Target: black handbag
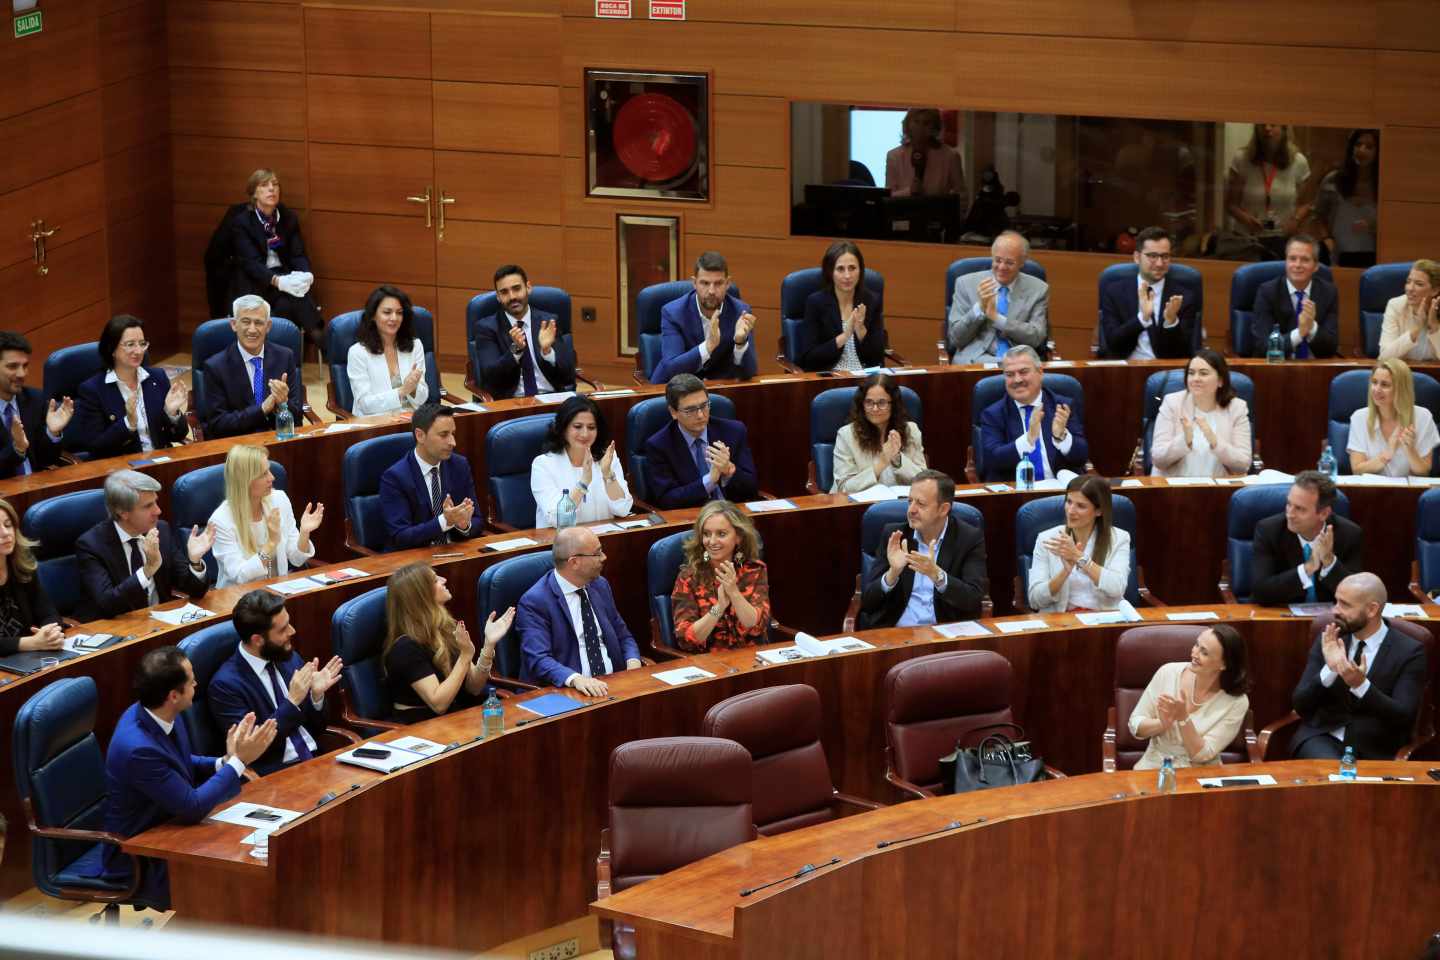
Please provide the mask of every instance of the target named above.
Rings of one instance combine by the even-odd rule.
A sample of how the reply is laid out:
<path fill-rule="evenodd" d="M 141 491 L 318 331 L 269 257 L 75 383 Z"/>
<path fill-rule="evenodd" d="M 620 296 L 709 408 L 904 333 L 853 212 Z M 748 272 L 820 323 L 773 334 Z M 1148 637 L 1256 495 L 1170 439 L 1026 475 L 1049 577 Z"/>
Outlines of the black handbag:
<path fill-rule="evenodd" d="M 975 748 L 964 748 L 958 742 L 954 753 L 940 759 L 940 782 L 947 792 L 956 794 L 1034 782 L 1045 778 L 1044 759 L 1031 755 L 1028 741 L 1017 741 L 1003 733 L 992 733 L 985 736 Z M 1022 739 L 1025 731 L 1018 724 L 1004 723 L 978 728 L 984 730 L 1007 728 L 1016 731 Z"/>

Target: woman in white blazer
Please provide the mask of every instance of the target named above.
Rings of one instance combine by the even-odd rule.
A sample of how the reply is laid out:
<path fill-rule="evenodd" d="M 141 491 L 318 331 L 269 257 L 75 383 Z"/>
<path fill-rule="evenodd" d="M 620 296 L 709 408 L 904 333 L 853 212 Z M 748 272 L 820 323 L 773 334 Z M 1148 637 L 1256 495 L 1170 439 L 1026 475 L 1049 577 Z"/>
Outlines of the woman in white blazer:
<path fill-rule="evenodd" d="M 323 520 L 324 504 L 308 504 L 297 525 L 290 501 L 284 491 L 274 489 L 274 480 L 265 448 L 257 445 L 235 445 L 227 454 L 224 473 L 226 498 L 209 518 L 216 531 L 213 550 L 219 570 L 217 588 L 280 576 L 305 564 L 315 553 L 311 535 Z"/>
<path fill-rule="evenodd" d="M 1190 359 L 1186 372 L 1186 389 L 1166 395 L 1157 416 L 1151 444 L 1152 475 L 1167 477 L 1214 477 L 1239 476 L 1248 473 L 1252 460 L 1252 430 L 1247 403 L 1235 394 L 1226 362 L 1219 352 L 1203 347 Z"/>
<path fill-rule="evenodd" d="M 363 310 L 357 333 L 357 342 L 350 347 L 347 356 L 347 374 L 352 394 L 352 414 L 360 416 L 416 409 L 428 399 L 424 345 L 416 334 L 412 305 L 408 295 L 394 286 L 382 285 L 371 294 Z"/>
<path fill-rule="evenodd" d="M 587 397 L 576 395 L 566 399 L 557 412 L 542 446 L 542 453 L 532 461 L 531 487 L 536 506 L 536 528 L 556 527 L 561 496 L 568 496 L 576 508 L 575 521 L 581 523 L 626 516 L 632 511 L 633 500 L 608 433 L 608 428 L 595 402 Z"/>
<path fill-rule="evenodd" d="M 1027 594 L 1030 608 L 1044 613 L 1074 610 L 1116 610 L 1124 596 L 1130 573 L 1130 539 L 1127 532 L 1113 525 L 1112 504 L 1108 481 L 1103 477 L 1088 475 L 1074 478 L 1068 485 L 1065 501 L 1066 524 L 1041 531 L 1033 547 Z"/>
<path fill-rule="evenodd" d="M 919 426 L 910 420 L 894 377 L 881 373 L 868 376 L 855 391 L 849 422 L 838 431 L 833 450 L 833 481 L 830 493 L 856 493 L 875 485 L 906 485 L 927 466 Z"/>
<path fill-rule="evenodd" d="M 1415 261 L 1407 277 L 1404 294 L 1388 301 L 1382 323 L 1378 358 L 1382 360 L 1397 358 L 1412 361 L 1440 359 L 1440 264 L 1433 260 L 1423 259 Z"/>

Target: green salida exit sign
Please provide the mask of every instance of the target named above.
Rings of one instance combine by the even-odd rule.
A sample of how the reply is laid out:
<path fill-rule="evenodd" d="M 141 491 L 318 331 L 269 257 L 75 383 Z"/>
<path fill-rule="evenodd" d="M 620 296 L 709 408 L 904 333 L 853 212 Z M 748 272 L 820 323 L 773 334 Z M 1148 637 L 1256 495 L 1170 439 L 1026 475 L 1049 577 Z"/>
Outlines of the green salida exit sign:
<path fill-rule="evenodd" d="M 15 17 L 13 21 L 14 37 L 20 38 L 40 33 L 43 28 L 43 14 L 39 9 Z"/>

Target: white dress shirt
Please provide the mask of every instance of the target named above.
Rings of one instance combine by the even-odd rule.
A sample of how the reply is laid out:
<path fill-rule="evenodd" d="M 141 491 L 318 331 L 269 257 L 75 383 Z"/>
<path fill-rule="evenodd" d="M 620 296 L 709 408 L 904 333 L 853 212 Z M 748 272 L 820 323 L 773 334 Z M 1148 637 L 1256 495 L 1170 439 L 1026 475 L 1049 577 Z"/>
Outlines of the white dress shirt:
<path fill-rule="evenodd" d="M 439 474 L 440 467 L 439 463 L 432 465 L 426 462 L 420 455 L 417 448 L 412 454 L 421 472 L 425 496 L 429 499 L 431 487 L 431 475 L 432 471 L 436 472 L 440 490 L 442 504 L 449 491 L 445 491 L 443 474 Z M 448 532 L 453 526 L 443 512 L 436 514 L 442 532 Z M 468 533 L 471 528 L 467 526 L 460 532 Z"/>
<path fill-rule="evenodd" d="M 528 305 L 521 319 L 516 320 L 503 310 L 500 314 L 508 321 L 510 329 L 519 325 L 526 333 L 526 351 L 529 355 L 534 375 L 537 393 L 545 393 L 554 392 L 555 388 L 543 373 L 538 361 L 538 356 L 543 356 L 544 360 L 553 365 L 556 361 L 556 353 L 553 346 L 551 350 L 541 355 L 537 355 L 537 346 L 531 327 L 532 321 L 531 310 Z M 512 396 L 521 397 L 525 395 L 523 371 Z M 515 353 L 512 341 L 512 355 Z"/>
<path fill-rule="evenodd" d="M 536 507 L 536 528 L 556 527 L 559 500 L 565 490 L 574 491 L 579 484 L 583 470 L 573 465 L 566 451 L 539 454 L 532 462 L 530 484 Z M 582 523 L 626 516 L 632 511 L 633 500 L 617 455 L 612 464 L 612 475 L 621 493 L 619 498 L 611 500 L 598 460 L 594 465 L 591 482 L 576 510 L 576 522 Z"/>
<path fill-rule="evenodd" d="M 362 416 L 398 411 L 408 406 L 419 407 L 429 398 L 428 387 L 423 373 L 412 399 L 402 400 L 400 389 L 394 384 L 384 353 L 372 354 L 363 343 L 357 342 L 350 347 L 347 356 L 347 374 L 353 397 L 352 414 Z M 424 345 L 416 335 L 408 352 L 397 350 L 397 372 L 401 381 L 415 366 L 425 370 Z"/>
<path fill-rule="evenodd" d="M 578 675 L 590 677 L 601 676 L 615 672 L 604 640 L 604 632 L 598 616 L 595 616 L 595 625 L 600 638 L 600 651 L 602 662 L 598 671 L 589 662 L 584 638 L 585 634 L 580 597 L 580 592 L 583 588 L 577 586 L 557 573 L 551 573 L 560 588 L 565 601 L 577 642 L 581 668 L 578 674 L 571 674 L 565 681 L 565 685 L 569 685 L 571 680 Z M 594 611 L 592 598 L 592 616 Z"/>
<path fill-rule="evenodd" d="M 1386 626 L 1382 620 L 1377 629 L 1370 637 L 1363 641 L 1364 670 L 1367 674 L 1366 679 L 1359 685 L 1350 689 L 1350 693 L 1358 700 L 1364 697 L 1371 687 L 1371 683 L 1368 677 L 1369 668 L 1373 665 L 1388 631 Z M 1340 676 L 1326 664 L 1320 670 L 1319 678 L 1322 685 L 1329 689 Z M 1342 725 L 1330 731 L 1331 735 L 1343 742 L 1346 728 Z M 1354 644 L 1353 636 L 1346 639 L 1347 647 L 1346 653 L 1348 657 Z M 1358 656 L 1349 658 L 1358 665 L 1362 662 Z"/>
<path fill-rule="evenodd" d="M 278 709 L 267 668 L 270 661 L 251 654 L 242 644 L 237 650 L 246 664 L 254 671 L 267 698 L 273 707 Z M 299 757 L 289 736 L 285 736 L 284 745 L 283 764 L 294 763 Z M 302 724 L 296 729 L 313 755 L 319 753 L 316 743 L 310 733 Z M 317 701 L 312 695 L 311 699 L 316 709 L 323 709 L 323 697 Z M 283 674 L 280 678 L 282 690 L 288 696 Z M 280 667 L 277 663 L 277 674 Z"/>
<path fill-rule="evenodd" d="M 1299 326 L 1299 316 L 1297 312 L 1296 317 L 1296 325 L 1290 333 L 1290 343 L 1293 350 L 1301 341 Z M 1287 277 L 1286 286 L 1292 309 L 1295 301 L 1295 296 L 1298 290 Z M 1307 342 L 1311 341 L 1319 329 L 1319 318 L 1317 313 L 1316 323 L 1312 328 L 1310 336 L 1304 338 Z M 1310 302 L 1313 285 L 1313 280 L 1304 290 L 1304 302 Z"/>
<path fill-rule="evenodd" d="M 1179 325 L 1179 318 L 1178 314 L 1173 322 L 1165 322 L 1164 317 L 1164 278 L 1155 282 L 1149 282 L 1144 277 L 1137 274 L 1137 315 L 1142 327 L 1135 347 L 1128 359 L 1133 360 L 1147 360 L 1156 359 L 1150 337 L 1150 330 L 1158 322 L 1168 329 Z M 1148 285 L 1151 290 L 1153 314 L 1146 315 L 1144 308 L 1144 298 L 1141 292 Z"/>
<path fill-rule="evenodd" d="M 1303 559 L 1297 567 L 1297 572 L 1303 589 L 1307 590 L 1312 586 L 1314 579 L 1305 568 L 1305 563 Z M 1338 557 L 1332 557 L 1331 561 L 1317 572 L 1317 579 L 1323 579 L 1338 561 Z M 1303 558 L 1306 546 L 1310 548 L 1312 557 L 1315 549 L 1315 539 L 1308 540 L 1300 535 L 1296 535 L 1302 545 L 1302 558 Z"/>
<path fill-rule="evenodd" d="M 733 360 L 736 364 L 740 364 L 745 353 L 748 349 L 753 338 L 753 330 L 752 335 L 747 338 L 744 344 L 733 346 Z M 702 366 L 709 360 L 711 353 L 706 340 L 703 335 L 699 345 L 700 357 L 700 362 Z M 702 335 L 706 324 L 710 318 L 700 306 L 698 299 L 698 293 L 694 295 L 697 310 L 702 320 Z M 723 310 L 723 300 L 721 309 Z M 739 321 L 737 316 L 737 326 Z M 722 342 L 721 347 L 725 346 Z"/>
<path fill-rule="evenodd" d="M 271 576 L 257 552 L 243 554 L 237 531 L 238 525 L 229 502 L 222 502 L 210 516 L 215 528 L 214 552 L 219 572 L 216 586 L 221 588 L 267 578 Z M 264 516 L 271 508 L 279 511 L 281 521 L 280 542 L 275 552 L 276 576 L 284 576 L 290 569 L 303 566 L 315 553 L 313 540 L 307 551 L 299 548 L 299 532 L 288 496 L 283 490 L 273 489 L 262 506 L 262 520 L 250 522 L 252 537 L 257 546 L 264 544 L 268 535 Z"/>
<path fill-rule="evenodd" d="M 175 722 L 166 721 L 147 708 L 142 708 L 160 728 L 167 737 L 171 736 Z M 238 758 L 233 756 L 229 759 L 228 764 L 237 776 L 244 778 L 245 766 Z M 215 765 L 216 773 L 228 762 L 223 757 L 217 757 Z M 187 757 L 184 759 L 188 762 L 191 758 Z"/>
<path fill-rule="evenodd" d="M 936 590 L 943 591 L 948 583 L 948 574 L 941 568 L 938 583 L 923 573 L 915 571 L 910 595 L 905 608 L 895 626 L 933 625 L 936 621 L 934 598 Z M 932 546 L 915 532 L 917 542 L 916 551 L 926 557 L 938 558 L 938 549 L 950 527 L 950 521 L 947 516 L 945 528 Z M 882 591 L 887 594 L 898 585 L 899 576 L 894 584 L 889 583 L 889 569 L 881 578 Z"/>
<path fill-rule="evenodd" d="M 145 571 L 143 562 L 144 554 L 144 536 L 136 536 L 126 531 L 118 522 L 114 522 L 114 527 L 121 544 L 127 565 L 131 564 L 131 540 L 140 540 L 139 549 L 142 560 L 142 565 L 134 570 L 134 574 L 141 585 L 148 593 L 149 605 L 153 606 L 160 602 L 158 591 L 153 580 Z M 162 564 L 164 559 L 162 555 Z"/>
<path fill-rule="evenodd" d="M 105 376 L 105 383 L 116 383 L 124 402 L 128 404 L 132 395 L 139 391 L 141 395 L 136 404 L 136 431 L 139 437 L 142 450 L 149 451 L 154 449 L 141 385 L 151 376 L 143 366 L 138 369 L 136 390 L 132 390 L 126 383 L 119 379 L 115 369 L 108 370 Z"/>
<path fill-rule="evenodd" d="M 1015 447 L 1020 458 L 1027 458 L 1035 444 L 1030 441 L 1028 431 L 1023 428 L 1015 442 Z M 1027 423 L 1025 410 L 1027 406 L 1035 408 L 1032 416 L 1043 415 L 1040 408 L 1043 398 L 1042 392 L 1029 404 L 1023 404 L 1012 399 L 1017 408 L 1022 426 Z M 1043 425 L 1042 434 L 1038 441 L 1044 470 L 1043 477 L 1038 476 L 1034 479 L 1054 479 L 1055 472 L 1048 458 L 1048 450 L 1043 441 Z M 1058 453 L 1068 454 L 1073 442 L 1073 436 L 1067 427 L 1066 433 L 1061 440 L 1052 440 Z"/>

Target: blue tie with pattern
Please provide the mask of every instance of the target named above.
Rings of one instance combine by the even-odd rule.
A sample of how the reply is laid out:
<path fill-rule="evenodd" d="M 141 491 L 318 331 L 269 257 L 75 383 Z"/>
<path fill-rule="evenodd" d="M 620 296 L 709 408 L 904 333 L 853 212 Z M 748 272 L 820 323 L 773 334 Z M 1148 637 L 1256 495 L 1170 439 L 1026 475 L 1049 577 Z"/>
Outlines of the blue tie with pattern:
<path fill-rule="evenodd" d="M 1296 347 L 1294 354 L 1297 359 L 1307 359 L 1311 356 L 1309 345 L 1306 339 L 1302 335 Z M 1305 292 L 1297 290 L 1294 295 L 1295 299 L 1295 308 L 1296 326 L 1298 330 L 1300 315 L 1303 307 Z"/>
<path fill-rule="evenodd" d="M 289 736 L 289 743 L 294 749 L 298 761 L 310 760 L 313 755 L 306 743 L 300 731 L 301 727 L 297 727 Z M 286 693 L 282 689 L 278 668 L 274 662 L 269 662 L 266 666 L 266 671 L 269 678 L 278 713 L 279 705 L 282 699 L 286 697 Z"/>
<path fill-rule="evenodd" d="M 1313 603 L 1317 601 L 1317 596 L 1314 584 L 1315 578 L 1313 575 L 1309 586 L 1306 587 L 1305 596 L 1306 603 Z M 1308 563 L 1312 555 L 1312 549 L 1310 545 L 1302 542 L 1302 546 L 1303 562 Z M 1316 573 L 1317 577 L 1319 573 L 1317 569 Z"/>
<path fill-rule="evenodd" d="M 252 366 L 252 384 L 256 405 L 263 403 L 268 393 L 264 376 L 262 358 L 256 357 L 249 360 Z"/>
<path fill-rule="evenodd" d="M 997 295 L 997 314 L 1008 318 L 1009 302 L 1009 294 L 1008 287 L 1000 286 Z M 1010 346 L 1008 339 L 997 332 L 995 343 L 995 353 L 997 360 L 1003 359 Z"/>
<path fill-rule="evenodd" d="M 1044 462 L 1042 452 L 1042 446 L 1044 442 L 1043 429 L 1042 433 L 1027 456 L 1034 466 L 1034 476 L 1036 480 L 1045 479 Z M 1028 431 L 1034 409 L 1034 405 L 1025 405 L 1024 427 Z"/>

